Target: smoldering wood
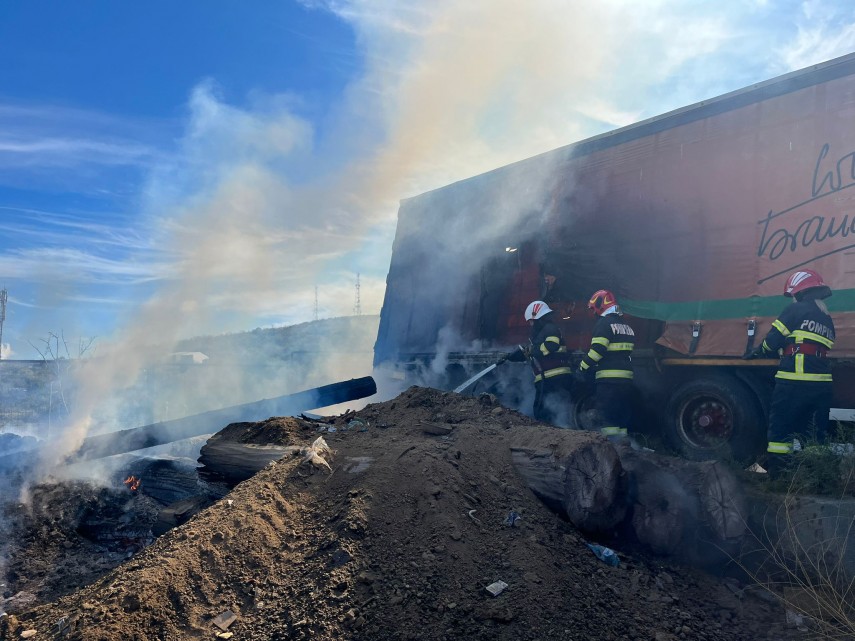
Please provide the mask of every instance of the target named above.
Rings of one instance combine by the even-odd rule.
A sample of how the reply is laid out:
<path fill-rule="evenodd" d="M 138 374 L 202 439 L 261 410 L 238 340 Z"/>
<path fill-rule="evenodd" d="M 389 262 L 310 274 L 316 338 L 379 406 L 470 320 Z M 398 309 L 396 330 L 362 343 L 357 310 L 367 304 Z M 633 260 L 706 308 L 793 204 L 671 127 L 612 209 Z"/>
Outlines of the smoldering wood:
<path fill-rule="evenodd" d="M 629 524 L 638 541 L 655 553 L 661 555 L 673 554 L 687 535 L 686 528 L 698 520 L 698 504 L 687 488 L 683 488 L 676 476 L 665 469 L 661 469 L 652 461 L 644 457 L 631 457 L 623 456 L 622 461 L 628 473 Z"/>
<path fill-rule="evenodd" d="M 511 438 L 511 454 L 514 465 L 532 491 L 553 508 L 565 514 L 569 521 L 583 531 L 596 533 L 608 531 L 622 521 L 626 513 L 623 467 L 617 453 L 610 443 L 598 435 L 588 432 L 535 427 L 531 428 L 518 428 Z"/>
<path fill-rule="evenodd" d="M 636 451 L 622 445 L 617 449 L 623 469 L 627 472 L 629 509 L 628 524 L 638 541 L 657 554 L 677 556 L 695 563 L 713 562 L 717 559 L 727 558 L 728 550 L 735 549 L 748 533 L 746 499 L 738 478 L 720 461 L 695 462 L 644 451 Z"/>
<path fill-rule="evenodd" d="M 231 484 L 236 484 L 253 476 L 271 462 L 278 460 L 291 453 L 292 447 L 281 445 L 263 445 L 230 441 L 223 438 L 218 434 L 210 438 L 200 451 L 199 463 L 203 466 L 199 469 L 199 476 L 204 480 L 221 481 Z"/>
<path fill-rule="evenodd" d="M 166 506 L 186 497 L 202 493 L 211 493 L 211 488 L 198 477 L 196 460 L 184 458 L 159 458 L 135 457 L 120 467 L 121 472 L 120 476 L 133 476 L 140 480 L 139 492 L 152 498 L 162 505 Z"/>

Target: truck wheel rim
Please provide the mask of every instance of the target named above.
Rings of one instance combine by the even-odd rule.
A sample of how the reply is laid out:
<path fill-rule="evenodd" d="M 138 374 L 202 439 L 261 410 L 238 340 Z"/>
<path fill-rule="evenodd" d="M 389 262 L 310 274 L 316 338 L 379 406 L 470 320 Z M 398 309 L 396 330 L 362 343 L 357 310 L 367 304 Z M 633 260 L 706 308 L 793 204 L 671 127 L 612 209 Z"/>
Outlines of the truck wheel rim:
<path fill-rule="evenodd" d="M 681 438 L 692 447 L 700 449 L 715 449 L 727 443 L 733 433 L 734 420 L 732 412 L 728 406 L 721 398 L 709 395 L 688 400 L 683 404 L 677 418 L 677 426 Z"/>

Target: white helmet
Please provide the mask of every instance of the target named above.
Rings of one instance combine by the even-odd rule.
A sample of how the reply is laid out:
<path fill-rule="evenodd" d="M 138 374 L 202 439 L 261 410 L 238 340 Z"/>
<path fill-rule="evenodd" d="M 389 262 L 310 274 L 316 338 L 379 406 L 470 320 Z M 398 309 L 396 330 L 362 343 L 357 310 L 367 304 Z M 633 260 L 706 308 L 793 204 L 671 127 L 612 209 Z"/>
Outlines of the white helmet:
<path fill-rule="evenodd" d="M 525 311 L 525 320 L 527 321 L 539 319 L 552 311 L 550 307 L 543 301 L 538 300 L 530 303 Z"/>

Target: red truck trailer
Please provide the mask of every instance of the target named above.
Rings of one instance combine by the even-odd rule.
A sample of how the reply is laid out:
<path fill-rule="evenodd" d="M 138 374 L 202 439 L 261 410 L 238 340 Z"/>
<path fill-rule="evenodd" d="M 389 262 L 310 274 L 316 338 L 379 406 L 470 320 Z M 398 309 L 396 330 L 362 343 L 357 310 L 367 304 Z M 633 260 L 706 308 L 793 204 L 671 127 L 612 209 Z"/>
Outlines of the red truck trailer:
<path fill-rule="evenodd" d="M 818 270 L 835 292 L 827 302 L 837 328 L 834 357 L 835 407 L 831 416 L 852 419 L 855 402 L 855 188 L 855 125 L 855 55 L 848 55 L 595 137 L 402 201 L 375 351 L 375 366 L 390 366 L 403 377 L 443 374 L 432 383 L 450 387 L 528 337 L 522 311 L 531 300 L 545 298 L 558 312 L 570 349 L 587 350 L 593 322 L 584 309 L 590 294 L 601 287 L 614 290 L 638 337 L 634 359 L 640 416 L 686 455 L 715 456 L 727 451 L 744 458 L 762 450 L 776 361 L 741 360 L 741 355 L 760 341 L 789 300 L 782 295 L 786 275 L 802 267 Z M 572 408 L 571 423 L 583 427 L 588 403 L 579 397 Z"/>

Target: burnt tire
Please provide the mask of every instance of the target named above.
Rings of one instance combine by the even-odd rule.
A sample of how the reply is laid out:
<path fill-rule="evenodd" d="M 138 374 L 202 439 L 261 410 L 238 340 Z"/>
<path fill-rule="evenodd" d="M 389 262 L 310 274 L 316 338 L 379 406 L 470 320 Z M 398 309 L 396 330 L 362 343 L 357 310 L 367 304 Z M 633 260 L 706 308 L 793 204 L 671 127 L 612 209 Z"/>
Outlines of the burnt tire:
<path fill-rule="evenodd" d="M 742 462 L 753 458 L 762 447 L 766 431 L 764 417 L 758 400 L 750 389 L 740 381 L 725 375 L 708 375 L 682 384 L 671 394 L 665 412 L 665 436 L 673 447 L 686 457 L 694 460 L 733 459 Z"/>

